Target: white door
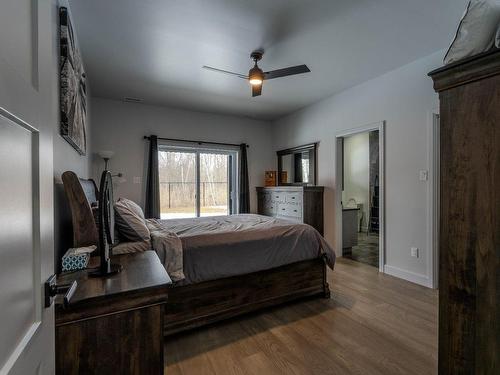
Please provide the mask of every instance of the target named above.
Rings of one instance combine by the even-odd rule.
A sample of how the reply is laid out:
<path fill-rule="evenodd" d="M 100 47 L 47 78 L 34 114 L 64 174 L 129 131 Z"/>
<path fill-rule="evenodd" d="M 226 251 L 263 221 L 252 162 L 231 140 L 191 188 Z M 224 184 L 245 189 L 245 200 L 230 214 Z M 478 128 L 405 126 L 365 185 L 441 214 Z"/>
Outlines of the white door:
<path fill-rule="evenodd" d="M 0 5 L 0 375 L 54 374 L 54 307 L 45 308 L 42 296 L 44 281 L 54 272 L 53 228 L 53 153 L 52 138 L 57 126 L 57 23 L 55 2 L 51 0 L 1 0 Z"/>
<path fill-rule="evenodd" d="M 54 350 L 50 332 L 43 332 L 44 322 L 48 327 L 53 326 L 53 306 L 44 313 L 41 267 L 40 236 L 39 135 L 38 131 L 0 108 L 0 286 L 0 366 L 0 374 L 40 374 L 45 360 L 52 361 Z"/>

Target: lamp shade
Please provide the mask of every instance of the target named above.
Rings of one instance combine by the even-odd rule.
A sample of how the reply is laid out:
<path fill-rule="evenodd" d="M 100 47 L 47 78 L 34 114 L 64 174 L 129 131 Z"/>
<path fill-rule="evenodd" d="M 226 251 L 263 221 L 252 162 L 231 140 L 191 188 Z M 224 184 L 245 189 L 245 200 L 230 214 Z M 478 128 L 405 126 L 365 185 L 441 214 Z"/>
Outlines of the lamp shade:
<path fill-rule="evenodd" d="M 101 158 L 106 159 L 111 159 L 113 157 L 114 153 L 113 151 L 105 150 L 101 150 L 103 151 L 99 151 L 98 154 Z"/>

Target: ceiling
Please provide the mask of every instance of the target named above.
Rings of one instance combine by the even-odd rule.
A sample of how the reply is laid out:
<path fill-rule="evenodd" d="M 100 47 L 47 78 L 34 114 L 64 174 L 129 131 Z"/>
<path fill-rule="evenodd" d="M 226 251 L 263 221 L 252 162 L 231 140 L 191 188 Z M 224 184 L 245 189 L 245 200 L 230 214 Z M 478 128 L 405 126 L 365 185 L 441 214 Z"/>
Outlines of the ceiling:
<path fill-rule="evenodd" d="M 117 99 L 128 97 L 140 98 L 146 103 L 271 120 L 281 117 L 319 100 L 389 71 L 448 46 L 465 6 L 467 0 L 193 0 L 69 0 L 70 5 L 93 96 Z M 252 63 L 249 57 L 251 51 L 261 47 L 266 51 L 260 65 L 264 71 L 306 63 L 313 72 L 264 82 L 263 96 L 252 98 L 249 85 L 244 79 L 203 70 L 202 65 L 208 65 L 246 74 Z"/>

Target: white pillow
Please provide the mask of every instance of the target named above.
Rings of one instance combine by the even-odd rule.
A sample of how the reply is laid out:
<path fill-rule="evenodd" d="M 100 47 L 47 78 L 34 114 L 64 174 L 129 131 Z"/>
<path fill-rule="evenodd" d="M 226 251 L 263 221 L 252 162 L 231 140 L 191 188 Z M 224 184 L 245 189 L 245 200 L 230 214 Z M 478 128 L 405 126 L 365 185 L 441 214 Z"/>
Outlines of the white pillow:
<path fill-rule="evenodd" d="M 115 212 L 115 227 L 118 231 L 121 237 L 127 240 L 127 241 L 138 242 L 150 241 L 150 232 L 146 225 L 146 223 L 142 209 L 133 201 L 120 197 L 114 206 Z"/>
<path fill-rule="evenodd" d="M 465 12 L 458 27 L 455 37 L 444 58 L 444 64 L 448 64 L 489 50 L 493 45 L 495 41 L 495 33 L 500 22 L 500 0 L 471 0 L 468 4 Z"/>

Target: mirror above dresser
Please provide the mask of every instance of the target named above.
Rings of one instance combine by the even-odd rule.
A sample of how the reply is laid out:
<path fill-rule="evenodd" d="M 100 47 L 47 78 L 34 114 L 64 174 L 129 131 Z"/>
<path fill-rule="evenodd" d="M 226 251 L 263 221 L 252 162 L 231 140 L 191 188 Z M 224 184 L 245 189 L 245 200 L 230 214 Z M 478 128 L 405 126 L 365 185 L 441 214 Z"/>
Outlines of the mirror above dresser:
<path fill-rule="evenodd" d="M 293 185 L 316 185 L 316 181 L 317 169 L 316 165 L 317 155 L 317 148 L 318 142 L 282 150 L 277 151 L 278 165 L 278 185 L 282 186 Z"/>

